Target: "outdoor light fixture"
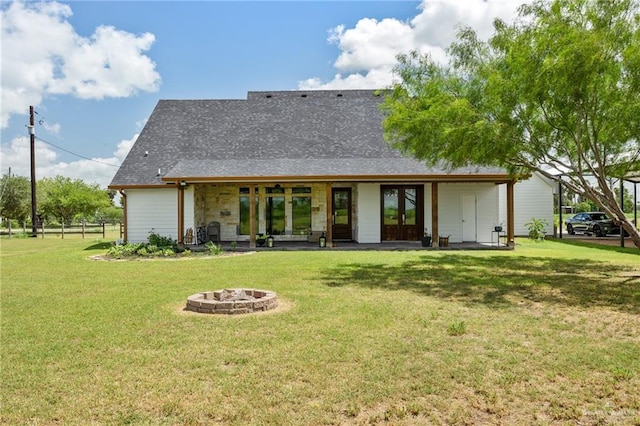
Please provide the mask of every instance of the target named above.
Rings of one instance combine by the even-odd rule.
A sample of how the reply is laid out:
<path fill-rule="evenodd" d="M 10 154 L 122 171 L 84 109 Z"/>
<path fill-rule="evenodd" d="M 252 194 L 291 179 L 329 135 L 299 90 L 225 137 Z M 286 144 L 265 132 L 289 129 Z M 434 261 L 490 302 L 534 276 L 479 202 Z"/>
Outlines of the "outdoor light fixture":
<path fill-rule="evenodd" d="M 269 235 L 266 240 L 267 243 L 267 247 L 271 248 L 274 247 L 274 237 L 271 235 Z"/>
<path fill-rule="evenodd" d="M 324 233 L 324 231 L 319 238 L 319 247 L 321 248 L 325 248 L 326 246 L 326 237 Z"/>

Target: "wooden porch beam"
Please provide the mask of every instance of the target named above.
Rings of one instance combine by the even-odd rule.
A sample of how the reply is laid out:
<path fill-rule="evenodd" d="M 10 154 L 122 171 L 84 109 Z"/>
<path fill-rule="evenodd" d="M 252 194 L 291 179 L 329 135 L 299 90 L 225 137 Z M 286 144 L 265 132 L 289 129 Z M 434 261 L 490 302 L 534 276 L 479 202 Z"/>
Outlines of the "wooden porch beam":
<path fill-rule="evenodd" d="M 178 235 L 177 242 L 180 244 L 184 243 L 184 189 L 186 188 L 178 183 L 177 188 L 178 186 Z"/>
<path fill-rule="evenodd" d="M 333 243 L 332 242 L 332 213 L 331 215 L 332 209 L 332 185 L 330 182 L 326 184 L 326 208 L 325 206 L 326 214 L 326 234 L 325 232 L 327 246 L 331 247 Z"/>
<path fill-rule="evenodd" d="M 250 225 L 250 235 L 249 248 L 256 248 L 256 235 L 257 231 L 255 228 L 255 220 L 256 216 L 255 201 L 256 194 L 254 185 L 250 185 L 249 192 L 249 196 L 250 218 L 249 217 Z"/>
<path fill-rule="evenodd" d="M 124 229 L 123 236 L 122 236 L 124 243 L 128 241 L 127 217 L 127 202 L 126 193 L 122 188 L 119 192 L 121 196 L 122 201 L 123 213 L 123 225 Z"/>
<path fill-rule="evenodd" d="M 439 246 L 439 241 L 438 234 L 439 230 L 438 221 L 438 182 L 432 182 L 431 187 L 431 201 L 432 219 L 431 226 L 432 240 L 432 244 L 435 248 Z"/>

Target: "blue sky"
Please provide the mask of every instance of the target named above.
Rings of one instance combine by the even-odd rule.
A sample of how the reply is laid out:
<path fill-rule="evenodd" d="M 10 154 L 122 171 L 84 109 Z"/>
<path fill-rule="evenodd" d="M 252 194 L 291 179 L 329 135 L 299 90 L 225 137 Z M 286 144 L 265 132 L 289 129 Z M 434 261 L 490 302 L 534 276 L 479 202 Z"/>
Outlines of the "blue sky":
<path fill-rule="evenodd" d="M 422 1 L 260 1 L 256 2 L 238 1 L 148 1 L 2 2 L 2 142 L 0 146 L 0 172 L 29 176 L 28 107 L 33 104 L 38 113 L 36 162 L 37 178 L 61 175 L 80 179 L 106 187 L 159 99 L 244 98 L 251 90 L 342 89 L 380 88 L 390 84 L 395 55 L 415 48 L 445 61 L 444 48 L 453 42 L 456 24 L 471 25 L 483 36 L 489 36 L 493 17 L 511 20 L 518 2 L 510 0 L 427 0 Z"/>

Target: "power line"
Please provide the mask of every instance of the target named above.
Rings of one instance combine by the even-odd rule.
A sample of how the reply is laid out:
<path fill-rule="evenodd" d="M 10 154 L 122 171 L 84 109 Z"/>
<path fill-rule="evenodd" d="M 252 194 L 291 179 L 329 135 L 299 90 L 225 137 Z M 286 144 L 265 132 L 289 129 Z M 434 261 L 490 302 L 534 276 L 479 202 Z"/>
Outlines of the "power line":
<path fill-rule="evenodd" d="M 105 165 L 117 168 L 121 167 L 120 166 L 102 162 L 82 155 L 73 152 L 58 146 L 41 138 L 37 136 L 36 135 L 36 139 L 55 148 L 70 154 L 86 160 Z"/>

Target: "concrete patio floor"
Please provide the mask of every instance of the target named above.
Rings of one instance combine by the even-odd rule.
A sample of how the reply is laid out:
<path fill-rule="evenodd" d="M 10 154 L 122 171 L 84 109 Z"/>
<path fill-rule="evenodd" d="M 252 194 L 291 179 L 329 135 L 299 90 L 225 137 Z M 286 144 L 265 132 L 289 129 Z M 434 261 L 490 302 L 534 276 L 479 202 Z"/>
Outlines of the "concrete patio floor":
<path fill-rule="evenodd" d="M 293 242 L 275 241 L 274 247 L 262 247 L 250 248 L 248 242 L 238 242 L 233 250 L 230 242 L 225 241 L 221 243 L 223 250 L 228 251 L 301 251 L 305 250 L 326 251 L 361 251 L 366 250 L 389 251 L 408 251 L 419 250 L 430 251 L 437 250 L 441 251 L 462 250 L 513 250 L 514 247 L 505 246 L 504 243 L 481 243 L 475 242 L 455 243 L 451 243 L 446 247 L 422 247 L 420 241 L 387 241 L 379 243 L 362 243 L 343 241 L 336 241 L 333 246 L 321 248 L 318 243 L 302 242 Z M 205 249 L 203 244 L 198 246 L 186 246 L 195 251 L 200 251 Z"/>

